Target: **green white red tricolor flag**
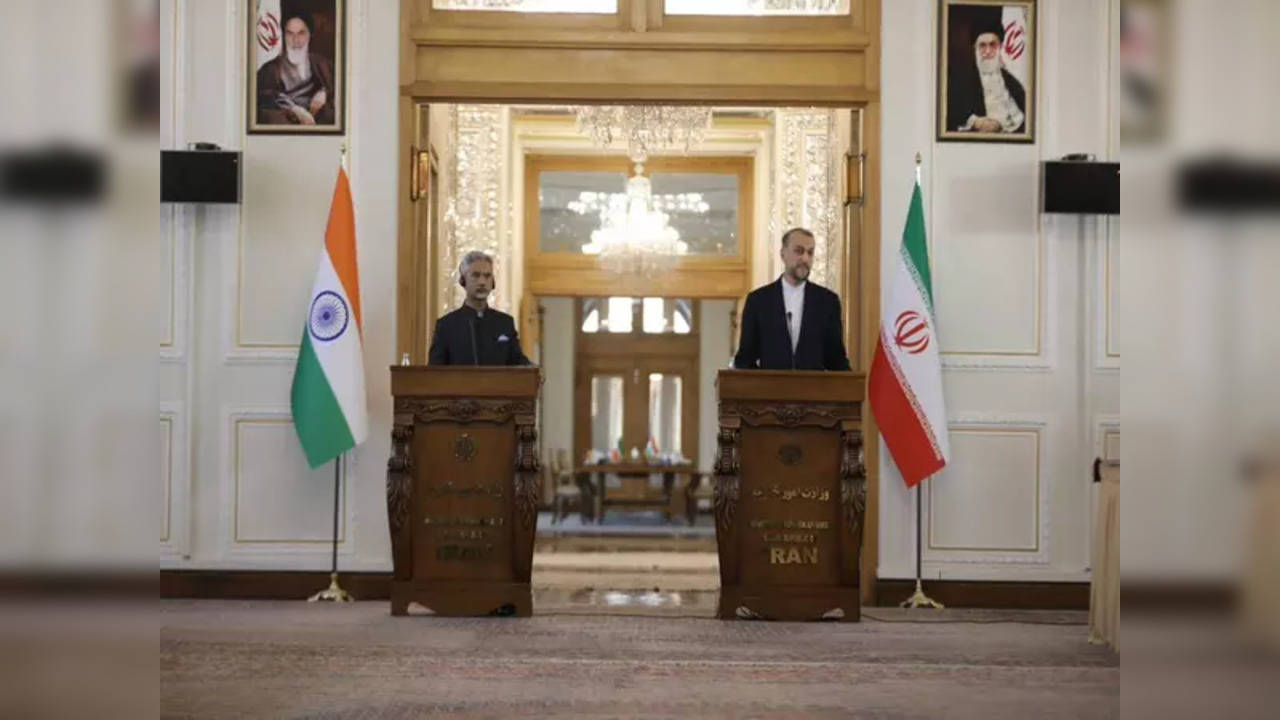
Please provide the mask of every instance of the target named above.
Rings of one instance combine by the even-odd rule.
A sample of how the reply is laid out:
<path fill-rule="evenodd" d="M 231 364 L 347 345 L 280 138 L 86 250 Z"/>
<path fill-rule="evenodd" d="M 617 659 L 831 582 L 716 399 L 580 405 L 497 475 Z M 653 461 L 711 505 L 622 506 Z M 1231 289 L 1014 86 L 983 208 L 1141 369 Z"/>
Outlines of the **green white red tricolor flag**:
<path fill-rule="evenodd" d="M 340 168 L 332 201 L 323 251 L 314 283 L 291 390 L 291 407 L 296 430 L 310 467 L 317 467 L 364 441 L 367 435 L 367 413 L 362 348 L 362 332 L 353 204 L 346 172 Z"/>
<path fill-rule="evenodd" d="M 940 359 L 920 185 L 918 178 L 912 196 L 899 257 L 887 296 L 883 298 L 879 336 L 868 382 L 868 399 L 886 445 L 907 486 L 912 487 L 943 468 L 950 458 Z"/>

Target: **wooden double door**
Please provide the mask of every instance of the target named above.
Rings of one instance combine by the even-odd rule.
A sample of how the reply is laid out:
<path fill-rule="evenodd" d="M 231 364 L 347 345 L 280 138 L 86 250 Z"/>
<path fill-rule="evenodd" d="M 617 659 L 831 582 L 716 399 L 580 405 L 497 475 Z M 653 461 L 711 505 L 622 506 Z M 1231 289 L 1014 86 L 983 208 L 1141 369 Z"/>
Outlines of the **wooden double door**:
<path fill-rule="evenodd" d="M 579 321 L 576 341 L 575 402 L 575 459 L 580 464 L 591 449 L 604 454 L 617 447 L 625 460 L 629 460 L 633 449 L 644 459 L 647 447 L 668 459 L 683 458 L 696 464 L 698 456 L 699 378 L 699 339 L 697 334 L 583 333 Z"/>

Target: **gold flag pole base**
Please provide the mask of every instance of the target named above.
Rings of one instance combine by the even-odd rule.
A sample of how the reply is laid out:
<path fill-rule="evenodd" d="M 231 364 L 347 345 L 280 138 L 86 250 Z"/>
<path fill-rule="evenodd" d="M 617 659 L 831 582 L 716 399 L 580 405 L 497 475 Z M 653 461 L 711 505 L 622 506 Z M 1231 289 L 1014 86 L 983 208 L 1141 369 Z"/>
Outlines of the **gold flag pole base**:
<path fill-rule="evenodd" d="M 328 588 L 317 593 L 308 598 L 308 602 L 327 601 L 336 602 L 340 603 L 353 601 L 353 598 L 344 590 L 339 586 L 337 572 L 330 574 L 330 584 Z"/>
<path fill-rule="evenodd" d="M 900 603 L 900 607 L 907 608 L 915 608 L 926 607 L 938 609 L 944 609 L 944 605 L 930 598 L 923 592 L 921 582 L 917 577 L 914 593 L 907 599 Z"/>

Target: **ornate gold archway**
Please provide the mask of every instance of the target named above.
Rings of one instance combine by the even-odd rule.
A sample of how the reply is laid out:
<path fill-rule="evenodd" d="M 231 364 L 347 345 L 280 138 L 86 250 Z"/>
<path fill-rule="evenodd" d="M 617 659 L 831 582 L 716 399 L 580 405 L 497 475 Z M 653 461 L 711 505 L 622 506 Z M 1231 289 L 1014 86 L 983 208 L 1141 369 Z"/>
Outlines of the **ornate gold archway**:
<path fill-rule="evenodd" d="M 407 353 L 414 362 L 424 362 L 432 319 L 439 313 L 432 278 L 439 275 L 436 259 L 436 212 L 424 202 L 433 164 L 429 137 L 428 104 L 437 102 L 552 103 L 693 103 L 711 105 L 854 107 L 854 143 L 846 168 L 843 259 L 846 339 L 855 371 L 867 371 L 879 323 L 879 217 L 880 57 L 880 0 L 851 0 L 848 15 L 823 17 L 709 17 L 664 15 L 664 0 L 620 0 L 613 15 L 435 10 L 431 0 L 401 1 L 399 223 L 397 255 L 397 358 Z M 869 412 L 864 411 L 868 496 L 862 576 L 863 604 L 874 601 L 878 546 L 878 433 Z"/>

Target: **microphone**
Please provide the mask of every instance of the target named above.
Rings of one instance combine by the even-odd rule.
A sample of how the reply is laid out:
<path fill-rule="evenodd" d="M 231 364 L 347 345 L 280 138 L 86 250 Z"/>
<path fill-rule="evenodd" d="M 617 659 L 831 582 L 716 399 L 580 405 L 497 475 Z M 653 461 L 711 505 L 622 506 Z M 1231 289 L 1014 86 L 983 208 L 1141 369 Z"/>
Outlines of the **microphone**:
<path fill-rule="evenodd" d="M 791 355 L 792 363 L 792 370 L 796 370 L 795 361 L 795 341 L 792 335 L 792 331 L 793 313 L 790 311 L 786 311 L 787 326 L 789 339 L 792 339 L 793 351 Z"/>

